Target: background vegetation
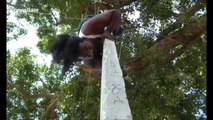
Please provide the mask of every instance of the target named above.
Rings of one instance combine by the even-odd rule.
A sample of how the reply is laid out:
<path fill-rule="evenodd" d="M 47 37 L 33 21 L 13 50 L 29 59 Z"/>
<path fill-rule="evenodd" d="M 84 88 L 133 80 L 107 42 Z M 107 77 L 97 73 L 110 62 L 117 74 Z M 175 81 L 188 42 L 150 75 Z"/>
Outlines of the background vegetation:
<path fill-rule="evenodd" d="M 98 14 L 98 9 L 102 9 L 105 3 L 113 6 L 113 8 L 122 10 L 122 25 L 125 29 L 125 33 L 116 44 L 120 58 L 120 62 L 124 72 L 127 95 L 134 120 L 183 120 L 206 119 L 206 44 L 207 40 L 206 35 L 206 0 L 106 0 L 102 0 L 101 2 L 89 0 L 65 0 L 61 1 L 51 0 L 17 0 L 14 4 L 11 0 L 7 0 L 7 17 L 14 11 L 18 19 L 24 19 L 37 28 L 37 35 L 39 38 L 37 45 L 42 54 L 50 54 L 49 50 L 50 46 L 54 41 L 57 35 L 66 33 L 72 35 L 76 35 L 80 21 L 85 15 Z M 100 80 L 93 82 L 88 82 L 89 75 L 80 71 L 76 65 L 77 69 L 64 77 L 61 76 L 61 66 L 51 63 L 51 66 L 37 64 L 35 57 L 28 48 L 20 48 L 15 54 L 11 54 L 9 50 L 7 52 L 7 119 L 64 119 L 81 120 L 86 119 L 88 120 L 99 119 L 100 99 Z M 26 29 L 8 20 L 7 25 L 7 42 L 17 40 L 18 37 L 26 35 Z M 133 13 L 138 10 L 139 16 L 136 20 L 129 19 L 128 15 Z M 25 12 L 18 12 L 16 11 L 25 10 Z M 35 39 L 31 37 L 29 40 Z"/>

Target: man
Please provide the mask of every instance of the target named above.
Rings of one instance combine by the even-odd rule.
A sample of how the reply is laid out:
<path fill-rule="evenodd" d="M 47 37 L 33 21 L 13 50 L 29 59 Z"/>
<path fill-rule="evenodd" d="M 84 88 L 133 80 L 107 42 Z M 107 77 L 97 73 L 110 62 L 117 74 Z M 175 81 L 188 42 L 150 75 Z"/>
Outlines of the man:
<path fill-rule="evenodd" d="M 102 54 L 103 50 L 103 41 L 106 37 L 107 38 L 111 40 L 115 40 L 116 39 L 114 35 L 120 35 L 120 33 L 124 30 L 120 27 L 121 17 L 121 13 L 119 10 L 113 9 L 97 15 L 87 20 L 81 24 L 79 32 L 79 36 L 60 35 L 58 36 L 58 40 L 52 45 L 51 50 L 51 51 L 53 55 L 53 60 L 59 64 L 62 60 L 64 65 L 63 70 L 63 74 L 67 71 L 69 70 L 70 65 L 75 65 L 73 64 L 83 60 L 85 65 L 85 66 L 90 67 L 92 71 L 99 72 L 101 71 Z"/>

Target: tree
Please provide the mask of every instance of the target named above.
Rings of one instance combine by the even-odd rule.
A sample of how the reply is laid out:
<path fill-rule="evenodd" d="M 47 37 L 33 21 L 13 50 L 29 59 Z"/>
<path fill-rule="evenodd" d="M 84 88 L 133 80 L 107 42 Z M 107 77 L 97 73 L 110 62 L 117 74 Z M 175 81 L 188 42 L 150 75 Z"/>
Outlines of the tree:
<path fill-rule="evenodd" d="M 37 45 L 43 54 L 49 54 L 49 47 L 58 33 L 65 33 L 76 34 L 79 23 L 83 16 L 97 13 L 97 10 L 108 4 L 122 11 L 122 25 L 125 29 L 124 35 L 120 38 L 117 45 L 117 49 L 125 77 L 125 81 L 128 99 L 132 113 L 134 119 L 194 119 L 206 116 L 206 40 L 206 1 L 200 0 L 145 0 L 141 1 L 131 0 L 104 0 L 101 2 L 93 2 L 89 0 L 69 1 L 30 1 L 18 0 L 15 5 L 8 1 L 7 5 L 15 10 L 23 9 L 28 10 L 27 14 L 17 13 L 18 19 L 25 19 L 32 24 L 36 26 L 40 40 Z M 90 75 L 80 72 L 78 67 L 65 77 L 60 76 L 60 66 L 53 64 L 49 66 L 36 64 L 35 60 L 35 56 L 31 55 L 29 49 L 23 48 L 13 55 L 8 50 L 7 55 L 7 113 L 8 119 L 25 118 L 23 119 L 36 118 L 44 118 L 99 119 L 100 95 L 100 82 L 91 83 L 87 82 Z M 128 19 L 128 14 L 133 14 L 137 10 L 140 16 L 135 20 Z M 7 32 L 12 31 L 17 26 L 10 23 Z M 13 39 L 14 35 L 9 35 L 10 39 Z M 29 11 L 35 8 L 36 12 Z"/>

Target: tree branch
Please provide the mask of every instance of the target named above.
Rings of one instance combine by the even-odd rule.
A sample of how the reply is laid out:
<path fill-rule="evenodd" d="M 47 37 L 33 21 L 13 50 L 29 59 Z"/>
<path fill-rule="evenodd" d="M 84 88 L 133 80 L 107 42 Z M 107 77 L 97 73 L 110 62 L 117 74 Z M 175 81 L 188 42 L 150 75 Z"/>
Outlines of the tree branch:
<path fill-rule="evenodd" d="M 103 1 L 107 3 L 107 4 L 114 5 L 113 9 L 114 8 L 117 9 L 125 6 L 131 4 L 131 3 L 137 1 L 135 0 L 101 0 Z"/>
<path fill-rule="evenodd" d="M 45 98 L 51 99 L 55 97 L 56 96 L 50 93 L 41 93 L 39 94 L 30 95 L 29 97 L 32 99 Z"/>
<path fill-rule="evenodd" d="M 13 6 L 11 7 L 17 8 L 16 5 L 14 5 L 9 2 L 5 3 L 9 6 Z"/>
<path fill-rule="evenodd" d="M 187 49 L 188 51 L 191 47 L 196 41 L 193 41 L 188 44 L 186 45 L 188 46 L 184 46 L 179 49 L 175 51 L 174 52 L 174 53 L 169 54 L 165 56 L 165 61 L 163 61 L 163 64 L 167 64 L 174 60 L 178 57 L 185 53 L 186 51 L 187 53 Z"/>
<path fill-rule="evenodd" d="M 200 17 L 195 21 L 189 24 L 183 28 L 176 32 L 166 37 L 155 44 L 151 47 L 150 47 L 148 51 L 150 55 L 151 56 L 143 56 L 143 58 L 139 57 L 140 58 L 135 58 L 129 62 L 125 64 L 122 68 L 123 68 L 123 73 L 125 74 L 129 74 L 137 72 L 138 70 L 142 70 L 144 69 L 151 64 L 152 64 L 159 54 L 163 54 L 164 56 L 169 54 L 170 49 L 171 49 L 177 46 L 177 45 L 181 45 L 188 46 L 187 44 L 191 43 L 193 41 L 198 40 L 198 39 L 206 30 L 206 15 L 204 15 Z"/>
<path fill-rule="evenodd" d="M 48 107 L 41 119 L 42 120 L 46 120 L 51 116 L 49 116 L 52 111 L 56 108 L 58 100 L 58 97 L 56 97 L 51 103 Z"/>
<path fill-rule="evenodd" d="M 49 7 L 51 9 L 49 9 L 51 13 L 51 14 L 55 21 L 55 25 L 58 26 L 59 25 L 59 21 L 58 20 L 54 14 L 52 10 L 50 4 Z"/>
<path fill-rule="evenodd" d="M 43 81 L 44 80 L 40 78 L 40 80 L 45 88 L 49 89 L 49 86 Z"/>
<path fill-rule="evenodd" d="M 184 21 L 185 21 L 195 14 L 196 12 L 202 8 L 203 8 L 203 5 L 198 2 L 196 4 L 191 7 L 192 8 L 187 9 L 183 12 L 176 17 L 178 17 L 177 21 L 169 26 L 161 32 L 158 36 L 159 36 L 157 40 L 156 39 L 155 43 L 162 39 L 163 37 L 167 36 L 170 32 L 176 30 L 174 29 L 180 28 Z"/>
<path fill-rule="evenodd" d="M 56 97 L 56 96 L 50 93 L 43 93 L 31 95 L 28 93 L 23 89 L 19 86 L 13 83 L 11 83 L 8 79 L 7 81 L 7 85 L 9 89 L 15 88 L 19 93 L 20 91 L 20 93 L 24 99 L 31 99 L 46 98 L 51 99 L 55 97 Z"/>

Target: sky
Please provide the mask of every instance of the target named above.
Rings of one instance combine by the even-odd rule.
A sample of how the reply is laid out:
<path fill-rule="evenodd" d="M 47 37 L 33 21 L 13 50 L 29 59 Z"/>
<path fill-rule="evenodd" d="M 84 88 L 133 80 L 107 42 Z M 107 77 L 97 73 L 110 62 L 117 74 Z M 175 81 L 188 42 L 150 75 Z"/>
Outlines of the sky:
<path fill-rule="evenodd" d="M 13 55 L 19 48 L 26 47 L 30 48 L 32 54 L 37 56 L 37 58 L 35 62 L 39 64 L 45 64 L 50 65 L 52 59 L 51 55 L 47 55 L 41 54 L 39 50 L 36 46 L 39 40 L 38 36 L 36 35 L 37 33 L 36 29 L 33 25 L 29 24 L 26 20 L 17 20 L 16 16 L 15 18 L 15 14 L 14 11 L 11 15 L 6 18 L 8 18 L 7 21 L 9 21 L 13 22 L 18 25 L 22 26 L 27 30 L 27 34 L 18 38 L 17 40 L 11 40 L 8 42 L 7 43 L 7 50 L 9 50 Z"/>

